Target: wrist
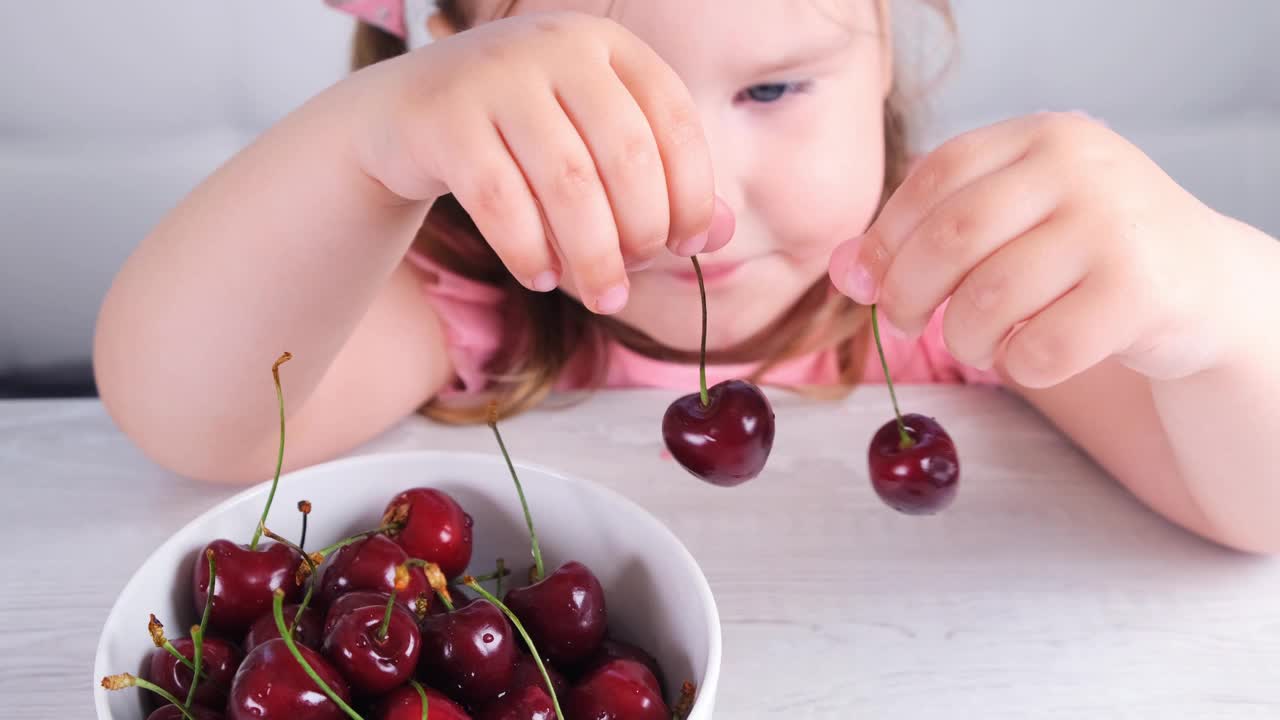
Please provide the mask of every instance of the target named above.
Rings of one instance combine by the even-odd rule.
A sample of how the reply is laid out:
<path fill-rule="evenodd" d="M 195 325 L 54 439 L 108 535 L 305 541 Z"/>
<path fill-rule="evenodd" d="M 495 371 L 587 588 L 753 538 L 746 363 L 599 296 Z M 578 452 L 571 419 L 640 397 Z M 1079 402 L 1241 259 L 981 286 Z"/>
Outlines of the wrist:
<path fill-rule="evenodd" d="M 409 89 L 423 82 L 420 70 L 402 56 L 359 70 L 341 83 L 334 97 L 344 119 L 343 135 L 347 140 L 354 166 L 368 179 L 380 201 L 385 204 L 400 205 L 425 203 L 428 207 L 448 190 L 431 163 L 432 153 L 425 148 L 430 130 L 415 106 L 430 105 L 411 100 L 422 92 Z"/>

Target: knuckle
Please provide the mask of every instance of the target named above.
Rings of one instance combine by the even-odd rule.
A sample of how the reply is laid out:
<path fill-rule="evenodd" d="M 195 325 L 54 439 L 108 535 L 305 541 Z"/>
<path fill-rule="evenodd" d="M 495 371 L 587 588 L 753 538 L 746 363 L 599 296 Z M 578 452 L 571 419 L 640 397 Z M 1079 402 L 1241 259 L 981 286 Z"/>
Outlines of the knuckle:
<path fill-rule="evenodd" d="M 576 202 L 581 200 L 599 189 L 600 183 L 597 173 L 593 165 L 582 159 L 574 157 L 567 157 L 562 159 L 554 172 L 551 188 L 554 198 L 561 201 Z"/>
<path fill-rule="evenodd" d="M 623 140 L 612 164 L 625 171 L 642 170 L 650 169 L 657 165 L 659 160 L 656 147 L 651 136 L 637 134 Z"/>
<path fill-rule="evenodd" d="M 923 241 L 930 252 L 943 255 L 952 254 L 962 249 L 966 241 L 971 235 L 975 223 L 967 213 L 961 212 L 952 212 L 935 219 L 926 222 L 920 231 Z"/>
<path fill-rule="evenodd" d="M 696 148 L 704 142 L 704 137 L 701 122 L 695 109 L 683 103 L 676 103 L 667 112 L 667 138 L 673 149 L 678 150 Z"/>
<path fill-rule="evenodd" d="M 478 215 L 500 215 L 508 211 L 518 197 L 517 187 L 502 173 L 491 171 L 478 173 L 465 188 L 460 199 L 468 206 L 468 210 Z"/>
<path fill-rule="evenodd" d="M 959 294 L 963 304 L 978 314 L 989 313 L 998 307 L 1007 294 L 1009 281 L 1007 276 L 1004 272 L 997 270 L 986 270 L 973 275 L 969 282 L 964 283 Z"/>
<path fill-rule="evenodd" d="M 1071 345 L 1060 332 L 1034 328 L 1029 326 L 1018 333 L 1010 343 L 1008 359 L 1008 369 L 1014 379 L 1024 384 L 1035 385 L 1047 384 L 1065 375 L 1072 364 Z"/>

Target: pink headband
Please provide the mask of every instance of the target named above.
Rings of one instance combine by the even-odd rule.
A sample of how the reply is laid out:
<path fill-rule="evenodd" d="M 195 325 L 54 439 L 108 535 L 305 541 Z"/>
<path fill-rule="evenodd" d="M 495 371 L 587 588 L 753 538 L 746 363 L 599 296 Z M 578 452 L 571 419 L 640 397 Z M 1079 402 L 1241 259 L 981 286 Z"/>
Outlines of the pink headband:
<path fill-rule="evenodd" d="M 436 10 L 436 0 L 325 0 L 326 4 L 341 11 L 352 15 L 364 22 L 382 29 L 404 40 L 411 50 L 427 44 L 433 39 L 426 25 L 430 17 Z"/>

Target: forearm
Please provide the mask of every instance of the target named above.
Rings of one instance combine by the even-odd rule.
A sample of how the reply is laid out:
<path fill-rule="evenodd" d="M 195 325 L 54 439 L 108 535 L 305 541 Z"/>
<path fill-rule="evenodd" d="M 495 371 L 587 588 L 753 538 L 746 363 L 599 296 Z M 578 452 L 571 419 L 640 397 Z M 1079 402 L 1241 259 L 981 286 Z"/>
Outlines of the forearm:
<path fill-rule="evenodd" d="M 1249 244 L 1222 291 L 1228 302 L 1217 317 L 1224 341 L 1221 357 L 1204 371 L 1174 381 L 1152 381 L 1152 398 L 1185 483 L 1217 535 L 1231 545 L 1250 550 L 1280 552 L 1280 333 L 1275 320 L 1280 309 L 1280 243 L 1253 229 L 1235 224 Z"/>
<path fill-rule="evenodd" d="M 282 350 L 293 352 L 295 359 L 283 368 L 286 404 L 292 409 L 305 403 L 407 249 L 429 204 L 402 202 L 364 172 L 354 143 L 358 89 L 344 83 L 322 94 L 278 124 L 200 185 L 148 235 L 124 265 L 104 301 L 95 342 L 95 370 L 103 400 L 120 425 L 149 452 L 169 444 L 201 443 L 210 452 L 242 452 L 274 437 L 277 421 L 269 367 Z"/>

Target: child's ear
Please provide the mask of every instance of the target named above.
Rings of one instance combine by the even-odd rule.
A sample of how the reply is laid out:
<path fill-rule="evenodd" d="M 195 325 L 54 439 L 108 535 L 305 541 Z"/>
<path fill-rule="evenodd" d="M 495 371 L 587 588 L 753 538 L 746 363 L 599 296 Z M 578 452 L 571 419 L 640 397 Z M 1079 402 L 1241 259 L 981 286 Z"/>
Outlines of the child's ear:
<path fill-rule="evenodd" d="M 882 76 L 882 95 L 886 100 L 893 93 L 895 76 L 894 67 L 894 46 L 892 20 L 889 0 L 878 0 L 878 5 L 880 24 Z"/>

